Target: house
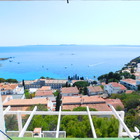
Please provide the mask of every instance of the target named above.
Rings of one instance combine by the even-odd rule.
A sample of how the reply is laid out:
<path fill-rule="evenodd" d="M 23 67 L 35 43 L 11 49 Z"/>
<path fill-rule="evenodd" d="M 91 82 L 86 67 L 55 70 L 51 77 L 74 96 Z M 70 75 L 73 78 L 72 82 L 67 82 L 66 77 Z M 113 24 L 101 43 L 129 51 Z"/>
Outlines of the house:
<path fill-rule="evenodd" d="M 2 83 L 0 85 L 0 91 L 2 95 L 13 94 L 24 94 L 24 88 L 22 87 L 18 87 L 18 84 Z"/>
<path fill-rule="evenodd" d="M 103 93 L 103 89 L 99 86 L 88 86 L 87 88 L 88 92 L 88 95 L 92 96 L 90 95 L 95 95 L 102 94 Z"/>
<path fill-rule="evenodd" d="M 49 98 L 39 98 L 37 99 L 13 99 L 7 102 L 3 103 L 3 107 L 5 108 L 9 106 L 11 106 L 11 110 L 17 111 L 18 110 L 22 110 L 23 111 L 28 109 L 29 107 L 41 104 L 41 105 L 45 105 L 47 109 L 48 108 L 50 110 L 54 109 L 53 108 L 53 104 Z"/>
<path fill-rule="evenodd" d="M 41 88 L 37 89 L 36 93 L 35 94 L 35 98 L 42 97 L 53 97 L 54 96 L 53 93 L 53 89 L 52 91 L 50 86 L 42 86 Z"/>
<path fill-rule="evenodd" d="M 74 96 L 79 94 L 79 91 L 77 87 L 64 87 L 62 88 L 61 88 L 60 92 L 62 95 L 63 96 Z"/>
<path fill-rule="evenodd" d="M 107 104 L 111 104 L 114 108 L 121 107 L 123 110 L 124 108 L 124 106 L 120 99 L 105 99 L 105 100 Z"/>
<path fill-rule="evenodd" d="M 118 93 L 123 93 L 127 90 L 126 87 L 119 83 L 115 82 L 111 82 L 111 83 L 104 85 L 104 88 L 105 92 L 109 93 L 107 94 Z"/>
<path fill-rule="evenodd" d="M 98 96 L 64 96 L 62 99 L 62 109 L 65 110 L 73 110 L 75 108 L 80 107 L 84 107 L 88 106 L 89 108 L 93 108 L 99 111 L 110 111 L 110 109 L 106 103 L 104 99 Z"/>
<path fill-rule="evenodd" d="M 65 110 L 73 110 L 74 108 L 81 107 L 86 107 L 88 106 L 89 108 L 93 108 L 99 111 L 111 111 L 111 110 L 108 105 L 109 104 L 113 105 L 115 108 L 119 106 L 121 106 L 123 109 L 123 105 L 121 101 L 122 100 L 117 99 L 107 100 L 104 99 L 99 96 L 95 95 L 97 96 L 64 96 L 62 99 L 62 109 Z"/>
<path fill-rule="evenodd" d="M 124 80 L 120 80 L 120 84 L 124 85 L 127 89 L 133 90 L 137 90 L 139 88 L 136 86 L 140 84 L 140 80 L 128 79 L 122 79 Z"/>

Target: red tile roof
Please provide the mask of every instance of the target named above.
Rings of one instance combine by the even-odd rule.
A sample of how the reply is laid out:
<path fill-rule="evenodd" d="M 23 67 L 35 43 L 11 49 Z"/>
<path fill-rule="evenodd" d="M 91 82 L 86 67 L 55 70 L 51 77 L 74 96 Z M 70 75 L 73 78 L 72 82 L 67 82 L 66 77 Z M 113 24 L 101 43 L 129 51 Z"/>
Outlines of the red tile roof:
<path fill-rule="evenodd" d="M 105 99 L 106 103 L 109 104 L 113 105 L 115 109 L 118 105 L 119 106 L 123 108 L 124 108 L 124 106 L 120 99 Z"/>
<path fill-rule="evenodd" d="M 16 89 L 15 88 L 19 85 L 17 84 L 0 84 L 0 89 L 3 89 L 3 91 L 10 90 Z"/>
<path fill-rule="evenodd" d="M 84 96 L 80 97 L 72 96 L 73 97 L 69 96 L 66 96 L 62 98 L 62 103 L 63 109 L 72 110 L 77 107 L 81 106 L 84 107 L 88 106 L 90 108 L 94 108 L 99 111 L 108 111 L 112 110 L 108 107 L 108 104 L 110 104 L 114 106 L 116 108 L 117 106 L 121 106 L 123 109 L 124 107 L 120 99 L 104 99 L 98 96 Z"/>
<path fill-rule="evenodd" d="M 89 108 L 93 108 L 97 110 L 98 111 L 111 111 L 111 110 L 106 103 L 101 103 L 99 104 L 86 104 L 76 105 L 78 104 L 72 105 L 63 105 L 63 110 L 73 110 L 74 108 L 81 107 L 87 107 L 88 105 Z"/>
<path fill-rule="evenodd" d="M 2 102 L 6 100 L 5 99 L 8 97 L 12 97 L 9 95 L 1 95 L 2 99 Z"/>
<path fill-rule="evenodd" d="M 37 90 L 35 96 L 48 96 L 53 95 L 53 91 L 52 91 L 50 86 L 43 86 Z"/>
<path fill-rule="evenodd" d="M 38 91 L 41 90 L 51 90 L 51 86 L 42 86 L 42 87 L 38 89 Z"/>
<path fill-rule="evenodd" d="M 128 83 L 129 83 L 133 85 L 136 85 L 136 80 L 130 79 L 122 79 L 124 80 L 120 80 L 125 82 Z"/>
<path fill-rule="evenodd" d="M 114 87 L 118 87 L 122 90 L 126 90 L 126 87 L 119 83 L 115 82 L 110 82 L 112 83 L 108 83 L 110 84 Z"/>
<path fill-rule="evenodd" d="M 41 98 L 37 99 L 14 99 L 7 102 L 2 105 L 6 106 L 10 106 L 8 105 L 15 106 L 29 106 L 33 105 L 42 104 L 47 105 L 48 101 L 46 98 Z"/>
<path fill-rule="evenodd" d="M 43 128 L 34 128 L 33 134 L 34 133 L 41 133 L 42 129 Z"/>
<path fill-rule="evenodd" d="M 100 103 L 105 102 L 105 100 L 99 96 L 64 96 L 62 99 L 62 103 L 65 104 L 82 103 L 80 102 L 85 103 Z"/>
<path fill-rule="evenodd" d="M 52 95 L 53 97 L 53 91 L 51 90 L 47 90 L 49 91 L 36 91 L 35 97 L 36 96 L 48 96 Z"/>
<path fill-rule="evenodd" d="M 129 94 L 130 94 L 134 92 L 133 90 L 128 90 L 124 93 Z"/>
<path fill-rule="evenodd" d="M 62 88 L 61 89 L 61 93 L 64 94 L 74 93 L 77 94 L 79 93 L 79 91 L 77 87 L 64 87 Z"/>
<path fill-rule="evenodd" d="M 91 86 L 86 87 L 88 88 L 89 92 L 95 92 L 93 93 L 99 92 L 103 92 L 103 89 L 99 86 L 93 86 L 95 87 Z"/>

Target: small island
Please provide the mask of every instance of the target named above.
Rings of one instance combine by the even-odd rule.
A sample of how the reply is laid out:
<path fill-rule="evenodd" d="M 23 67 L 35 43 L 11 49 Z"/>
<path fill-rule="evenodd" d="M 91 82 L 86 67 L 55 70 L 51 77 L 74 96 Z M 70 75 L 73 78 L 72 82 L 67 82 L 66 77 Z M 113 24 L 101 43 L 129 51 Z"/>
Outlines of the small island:
<path fill-rule="evenodd" d="M 0 58 L 0 62 L 2 60 L 8 60 L 10 58 Z"/>

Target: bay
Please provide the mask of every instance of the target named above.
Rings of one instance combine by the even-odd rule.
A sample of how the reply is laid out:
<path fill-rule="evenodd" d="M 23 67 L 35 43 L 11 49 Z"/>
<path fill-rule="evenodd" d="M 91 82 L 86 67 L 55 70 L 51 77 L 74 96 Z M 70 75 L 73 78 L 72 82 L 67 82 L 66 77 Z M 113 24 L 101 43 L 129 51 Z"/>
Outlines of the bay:
<path fill-rule="evenodd" d="M 94 75 L 96 78 L 101 75 L 112 71 L 114 72 L 121 69 L 124 65 L 134 58 L 140 56 L 140 46 L 126 45 L 27 45 L 29 46 L 24 46 L 0 47 L 0 58 L 13 57 L 8 60 L 0 61 L 0 77 L 5 78 L 13 78 L 21 81 L 22 79 L 27 80 L 31 80 L 39 78 L 42 76 L 54 78 L 59 79 L 67 79 L 68 76 L 72 76 L 76 74 L 84 77 L 88 79 L 93 79 Z"/>

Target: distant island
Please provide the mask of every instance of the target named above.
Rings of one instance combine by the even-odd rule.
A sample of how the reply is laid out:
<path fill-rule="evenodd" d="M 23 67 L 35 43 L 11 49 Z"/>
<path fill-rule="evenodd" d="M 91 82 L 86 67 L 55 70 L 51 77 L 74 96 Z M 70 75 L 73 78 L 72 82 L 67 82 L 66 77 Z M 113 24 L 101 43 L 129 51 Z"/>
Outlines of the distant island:
<path fill-rule="evenodd" d="M 8 60 L 10 58 L 0 58 L 0 62 L 2 60 Z"/>

